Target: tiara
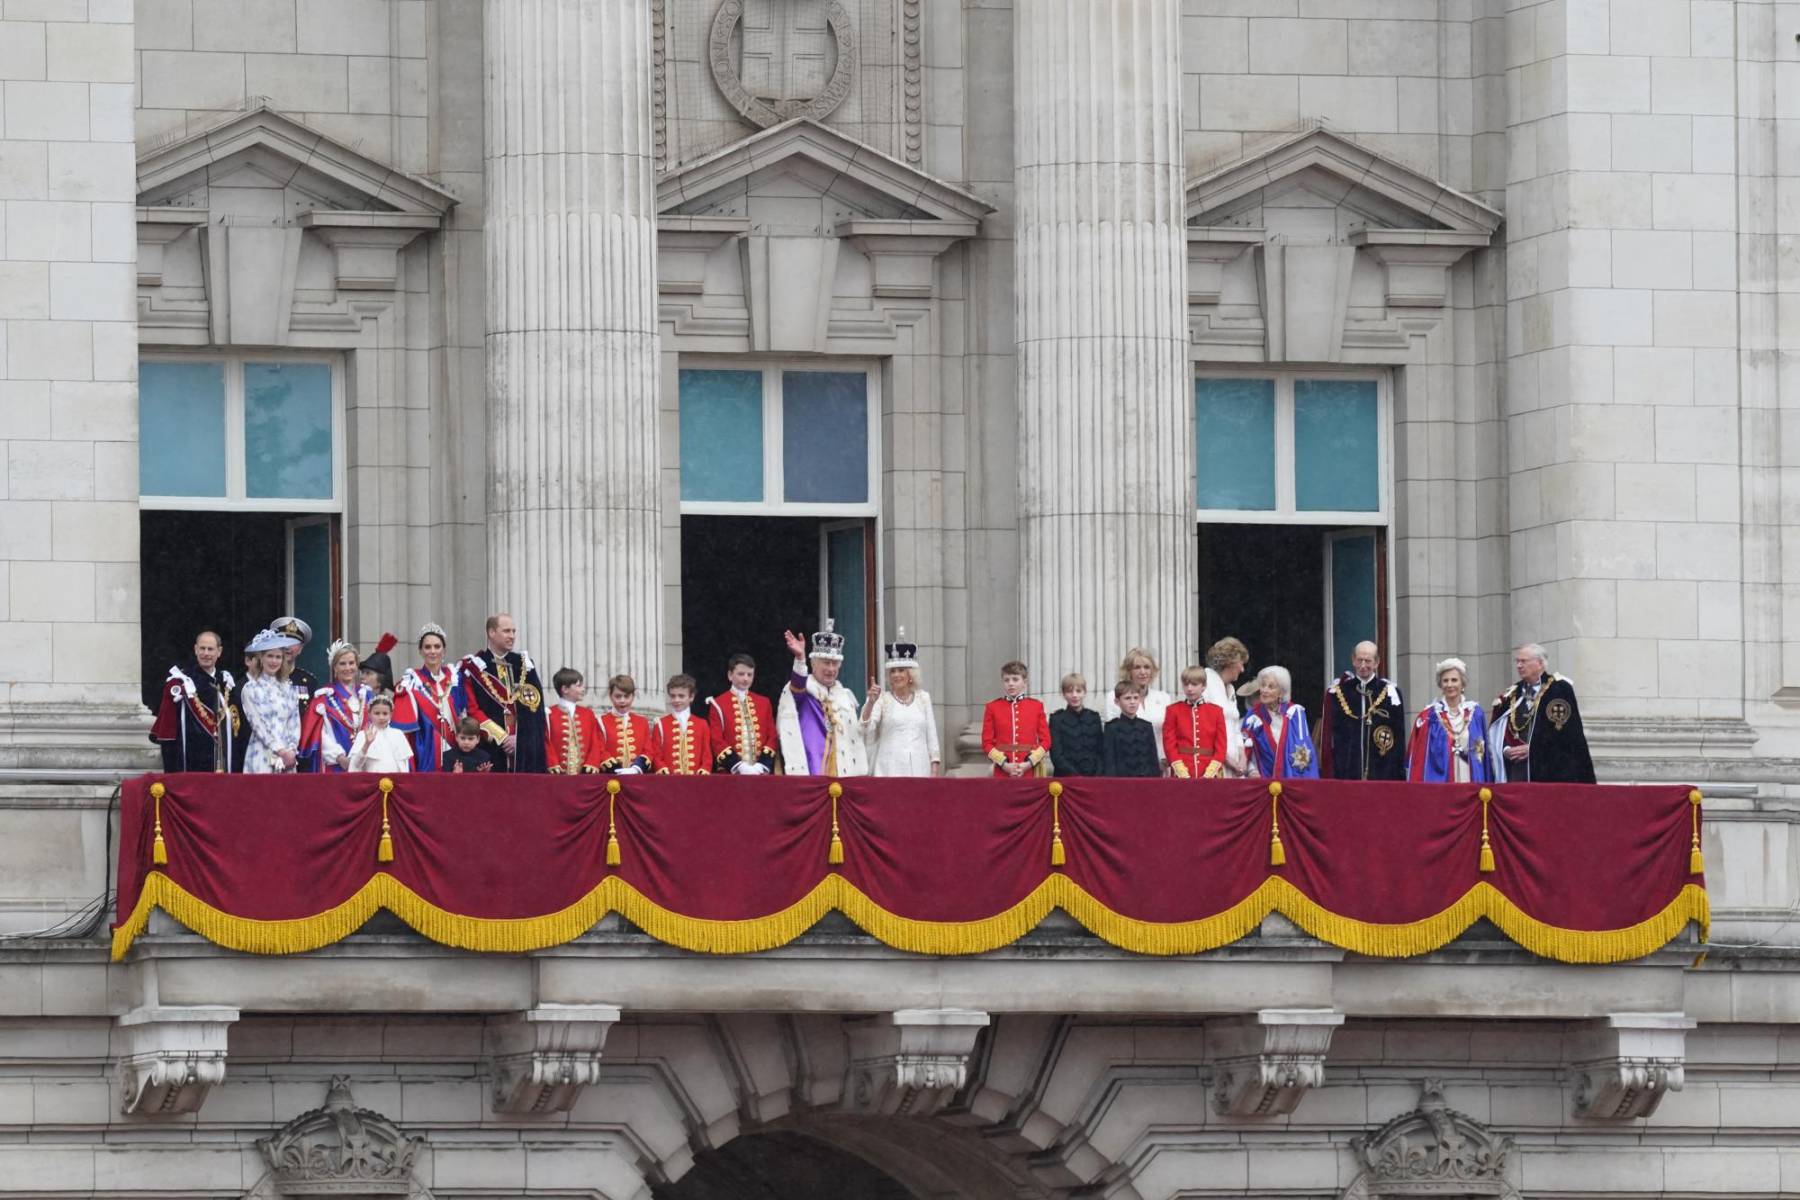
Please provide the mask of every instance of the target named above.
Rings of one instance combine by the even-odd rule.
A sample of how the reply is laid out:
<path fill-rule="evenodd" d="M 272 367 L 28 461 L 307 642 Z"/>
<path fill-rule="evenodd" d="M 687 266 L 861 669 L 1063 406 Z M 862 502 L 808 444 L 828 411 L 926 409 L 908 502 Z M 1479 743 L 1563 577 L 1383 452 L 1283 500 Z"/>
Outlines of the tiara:
<path fill-rule="evenodd" d="M 333 662 L 342 652 L 348 651 L 355 655 L 355 646 L 346 639 L 338 639 L 329 644 L 327 655 L 327 663 Z"/>
<path fill-rule="evenodd" d="M 448 638 L 445 629 L 439 624 L 432 622 L 427 622 L 420 629 L 415 640 L 422 641 L 424 637 L 434 635 L 438 637 L 448 645 Z"/>

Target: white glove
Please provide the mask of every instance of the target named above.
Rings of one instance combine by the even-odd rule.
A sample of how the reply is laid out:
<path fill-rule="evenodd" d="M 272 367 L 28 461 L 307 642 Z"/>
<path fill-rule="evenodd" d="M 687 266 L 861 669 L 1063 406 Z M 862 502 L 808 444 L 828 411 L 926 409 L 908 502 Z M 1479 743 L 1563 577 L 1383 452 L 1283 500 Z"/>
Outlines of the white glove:
<path fill-rule="evenodd" d="M 734 764 L 730 772 L 735 775 L 743 775 L 756 773 L 758 764 L 748 763 L 740 761 Z"/>
<path fill-rule="evenodd" d="M 615 774 L 626 775 L 638 775 L 643 773 L 641 768 L 635 765 L 631 765 L 620 769 Z"/>

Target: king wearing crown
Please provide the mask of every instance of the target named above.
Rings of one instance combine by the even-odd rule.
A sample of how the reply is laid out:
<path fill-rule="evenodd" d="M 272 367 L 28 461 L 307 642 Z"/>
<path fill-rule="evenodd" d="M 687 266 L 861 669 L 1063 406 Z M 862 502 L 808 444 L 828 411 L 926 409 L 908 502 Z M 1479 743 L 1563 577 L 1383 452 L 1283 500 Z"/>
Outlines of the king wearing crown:
<path fill-rule="evenodd" d="M 832 620 L 827 619 L 825 629 L 813 636 L 810 654 L 800 635 L 788 630 L 784 638 L 794 658 L 789 686 L 781 693 L 776 726 L 787 775 L 861 776 L 869 773 L 856 696 L 837 679 L 843 663 L 844 635 L 835 632 Z"/>

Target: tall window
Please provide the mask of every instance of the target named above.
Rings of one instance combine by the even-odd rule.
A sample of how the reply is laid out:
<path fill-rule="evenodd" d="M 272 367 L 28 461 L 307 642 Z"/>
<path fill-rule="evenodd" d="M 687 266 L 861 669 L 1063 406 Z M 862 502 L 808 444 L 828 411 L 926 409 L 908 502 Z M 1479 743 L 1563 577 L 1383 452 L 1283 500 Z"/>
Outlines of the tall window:
<path fill-rule="evenodd" d="M 1387 375 L 1380 373 L 1278 372 L 1239 368 L 1204 372 L 1195 377 L 1196 505 L 1200 539 L 1202 639 L 1234 634 L 1249 643 L 1255 665 L 1285 664 L 1295 676 L 1298 700 L 1314 704 L 1313 679 L 1329 678 L 1346 665 L 1353 645 L 1364 638 L 1387 641 L 1387 530 L 1391 509 L 1391 442 Z"/>

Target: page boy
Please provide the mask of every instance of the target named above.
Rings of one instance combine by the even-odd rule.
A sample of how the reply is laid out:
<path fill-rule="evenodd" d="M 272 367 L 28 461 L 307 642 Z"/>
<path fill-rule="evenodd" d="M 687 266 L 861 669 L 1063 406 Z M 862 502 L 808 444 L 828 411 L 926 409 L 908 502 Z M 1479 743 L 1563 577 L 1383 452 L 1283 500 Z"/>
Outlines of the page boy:
<path fill-rule="evenodd" d="M 731 655 L 727 665 L 728 690 L 708 700 L 710 734 L 714 752 L 713 769 L 722 773 L 743 774 L 770 774 L 775 770 L 777 746 L 772 705 L 766 696 L 749 691 L 755 679 L 756 664 L 748 654 Z"/>
<path fill-rule="evenodd" d="M 591 708 L 583 704 L 586 689 L 583 674 L 565 666 L 553 675 L 552 682 L 560 699 L 549 709 L 547 755 L 550 774 L 586 774 L 599 772 L 604 738 L 598 720 Z"/>
<path fill-rule="evenodd" d="M 1072 672 L 1063 678 L 1060 684 L 1066 707 L 1049 716 L 1050 754 L 1053 769 L 1056 776 L 1095 776 L 1103 773 L 1103 734 L 1101 718 L 1097 712 L 1084 708 L 1087 683 L 1082 675 Z"/>
<path fill-rule="evenodd" d="M 1205 700 L 1206 668 L 1190 665 L 1181 673 L 1184 700 L 1169 705 L 1165 712 L 1163 731 L 1165 753 L 1174 776 L 1178 778 L 1216 778 L 1223 774 L 1228 747 L 1224 713 L 1220 707 Z"/>
<path fill-rule="evenodd" d="M 439 767 L 439 773 L 475 773 L 490 772 L 493 767 L 492 759 L 488 751 L 482 744 L 483 734 L 479 722 L 473 717 L 465 716 L 458 722 L 454 746 L 447 751 Z"/>
<path fill-rule="evenodd" d="M 647 719 L 631 711 L 637 688 L 632 676 L 618 673 L 608 681 L 608 693 L 612 708 L 600 718 L 602 733 L 602 756 L 599 766 L 601 772 L 616 774 L 647 774 L 653 769 L 654 753 L 651 728 Z"/>
<path fill-rule="evenodd" d="M 678 674 L 667 680 L 666 692 L 669 711 L 658 720 L 654 736 L 656 762 L 659 774 L 704 775 L 711 773 L 713 762 L 711 732 L 707 723 L 691 712 L 690 707 L 697 689 L 696 681 L 690 675 Z"/>
<path fill-rule="evenodd" d="M 1001 667 L 1002 697 L 988 703 L 984 712 L 982 735 L 982 751 L 995 765 L 994 776 L 1017 778 L 1033 773 L 1049 753 L 1051 738 L 1042 702 L 1025 695 L 1029 669 L 1020 661 L 1010 661 Z"/>
<path fill-rule="evenodd" d="M 1125 680 L 1115 685 L 1114 698 L 1121 715 L 1106 723 L 1103 736 L 1103 774 L 1115 777 L 1160 777 L 1162 773 L 1160 754 L 1153 725 L 1138 715 L 1144 700 L 1144 690 L 1133 681 Z"/>

